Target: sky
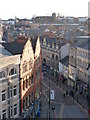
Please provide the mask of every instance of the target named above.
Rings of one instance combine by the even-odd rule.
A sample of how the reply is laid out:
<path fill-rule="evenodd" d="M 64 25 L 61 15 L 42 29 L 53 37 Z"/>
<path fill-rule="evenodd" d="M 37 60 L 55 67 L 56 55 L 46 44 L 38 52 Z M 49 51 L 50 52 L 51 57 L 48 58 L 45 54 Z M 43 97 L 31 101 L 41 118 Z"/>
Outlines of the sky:
<path fill-rule="evenodd" d="M 34 16 L 49 16 L 49 15 L 51 16 L 53 12 L 66 16 L 83 17 L 88 16 L 88 4 L 89 0 L 0 0 L 0 18 L 3 19 L 15 18 L 15 16 L 19 18 L 25 18 L 29 19 L 33 17 Z"/>

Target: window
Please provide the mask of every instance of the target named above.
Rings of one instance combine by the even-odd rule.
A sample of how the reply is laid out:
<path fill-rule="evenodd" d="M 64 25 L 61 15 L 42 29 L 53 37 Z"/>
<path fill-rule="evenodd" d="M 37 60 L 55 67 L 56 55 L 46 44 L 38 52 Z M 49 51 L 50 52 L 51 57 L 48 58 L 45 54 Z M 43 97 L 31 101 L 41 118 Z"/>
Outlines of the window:
<path fill-rule="evenodd" d="M 29 71 L 32 67 L 32 59 L 30 59 L 29 64 Z"/>
<path fill-rule="evenodd" d="M 25 60 L 23 66 L 22 64 L 23 68 L 23 73 L 27 71 L 27 64 Z"/>
<path fill-rule="evenodd" d="M 12 97 L 12 86 L 10 89 L 10 97 Z"/>
<path fill-rule="evenodd" d="M 23 81 L 23 90 L 25 90 L 25 81 Z"/>
<path fill-rule="evenodd" d="M 28 105 L 28 96 L 26 96 L 26 108 Z"/>
<path fill-rule="evenodd" d="M 56 60 L 58 60 L 58 55 L 56 55 Z"/>
<path fill-rule="evenodd" d="M 25 97 L 23 100 L 23 109 L 25 109 Z"/>
<path fill-rule="evenodd" d="M 2 93 L 2 100 L 3 102 L 6 98 L 5 93 L 6 95 L 5 90 L 3 90 Z"/>
<path fill-rule="evenodd" d="M 33 91 L 32 93 L 32 103 L 33 101 Z"/>
<path fill-rule="evenodd" d="M 11 105 L 10 114 L 11 112 L 11 118 L 13 115 L 13 110 Z"/>
<path fill-rule="evenodd" d="M 14 107 L 14 115 L 17 115 L 17 104 L 15 104 Z"/>
<path fill-rule="evenodd" d="M 31 84 L 33 84 L 33 76 L 32 74 L 31 80 Z"/>
<path fill-rule="evenodd" d="M 9 74 L 9 76 L 12 75 L 16 74 L 16 69 L 14 68 L 12 69 L 11 70 Z"/>
<path fill-rule="evenodd" d="M 37 59 L 36 57 L 35 64 L 36 66 L 38 63 Z"/>
<path fill-rule="evenodd" d="M 0 78 L 6 77 L 5 76 L 5 72 L 3 71 L 1 72 L 0 73 Z"/>
<path fill-rule="evenodd" d="M 28 88 L 28 79 L 26 79 L 26 88 Z"/>
<path fill-rule="evenodd" d="M 52 59 L 54 59 L 54 54 L 52 54 Z"/>
<path fill-rule="evenodd" d="M 29 76 L 29 85 L 30 87 L 31 79 L 30 81 L 31 78 Z"/>
<path fill-rule="evenodd" d="M 2 117 L 3 119 L 6 118 L 6 110 L 3 110 L 2 113 Z"/>
<path fill-rule="evenodd" d="M 14 96 L 17 95 L 17 86 L 14 86 Z"/>
<path fill-rule="evenodd" d="M 31 102 L 31 93 L 29 93 L 29 105 Z"/>

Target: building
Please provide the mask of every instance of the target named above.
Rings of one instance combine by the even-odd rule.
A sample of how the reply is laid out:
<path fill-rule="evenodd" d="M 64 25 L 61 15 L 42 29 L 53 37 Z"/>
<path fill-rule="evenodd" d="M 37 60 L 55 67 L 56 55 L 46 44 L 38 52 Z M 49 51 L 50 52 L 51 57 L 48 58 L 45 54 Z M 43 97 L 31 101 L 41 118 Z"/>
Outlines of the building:
<path fill-rule="evenodd" d="M 19 70 L 20 56 L 18 55 L 13 56 L 12 54 L 7 51 L 0 45 L 0 59 L 1 57 L 0 62 L 0 97 L 1 95 L 0 100 L 0 117 L 1 119 L 8 118 L 18 118 L 19 116 L 19 106 L 20 108 L 19 101 L 19 97 L 20 93 L 19 88 Z"/>
<path fill-rule="evenodd" d="M 0 43 L 2 40 L 2 36 L 3 34 L 2 27 L 1 18 L 0 21 Z"/>
<path fill-rule="evenodd" d="M 41 86 L 41 56 L 40 41 L 39 37 L 34 37 L 30 39 L 26 39 L 25 42 L 21 42 L 19 41 L 11 43 L 3 44 L 4 47 L 10 52 L 14 55 L 15 55 L 19 54 L 20 56 L 20 115 L 25 118 L 35 116 L 39 110 L 40 108 L 40 102 Z"/>
<path fill-rule="evenodd" d="M 42 59 L 43 65 L 44 63 L 47 67 L 48 65 L 49 70 L 48 70 L 52 76 L 57 77 L 58 79 L 59 65 L 59 61 L 65 57 L 65 56 L 69 55 L 69 52 L 70 44 L 66 44 L 62 43 L 58 40 L 54 38 L 50 38 L 46 37 L 48 38 L 43 38 L 41 42 L 42 50 Z"/>
<path fill-rule="evenodd" d="M 78 36 L 76 43 L 72 45 L 70 49 L 69 62 L 69 85 L 70 85 L 76 89 L 78 93 L 83 94 L 86 98 L 88 94 L 88 84 L 90 76 L 90 69 L 87 69 L 89 65 L 90 61 L 89 60 L 90 52 L 88 44 L 88 37 L 86 36 L 80 36 L 79 38 Z"/>
<path fill-rule="evenodd" d="M 86 39 L 85 43 L 84 43 L 77 47 L 77 56 L 76 60 L 77 64 L 77 76 L 76 83 L 76 87 L 79 93 L 83 94 L 86 98 L 88 94 L 88 85 L 89 81 L 88 83 L 90 76 L 89 72 L 90 72 L 88 69 L 87 69 L 90 62 L 89 59 L 90 50 L 89 52 L 88 47 L 88 39 Z"/>
<path fill-rule="evenodd" d="M 60 60 L 59 63 L 59 69 L 60 77 L 60 81 L 61 79 L 63 83 L 64 81 L 67 85 L 68 83 L 68 70 L 69 60 L 69 56 L 66 56 L 66 57 Z"/>

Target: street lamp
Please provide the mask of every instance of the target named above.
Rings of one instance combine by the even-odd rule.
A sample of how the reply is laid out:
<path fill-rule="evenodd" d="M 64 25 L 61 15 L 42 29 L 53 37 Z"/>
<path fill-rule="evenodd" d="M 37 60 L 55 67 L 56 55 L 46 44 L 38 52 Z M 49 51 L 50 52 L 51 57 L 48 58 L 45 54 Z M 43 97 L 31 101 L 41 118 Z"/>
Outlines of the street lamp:
<path fill-rule="evenodd" d="M 50 78 L 49 80 L 49 120 L 50 120 Z"/>

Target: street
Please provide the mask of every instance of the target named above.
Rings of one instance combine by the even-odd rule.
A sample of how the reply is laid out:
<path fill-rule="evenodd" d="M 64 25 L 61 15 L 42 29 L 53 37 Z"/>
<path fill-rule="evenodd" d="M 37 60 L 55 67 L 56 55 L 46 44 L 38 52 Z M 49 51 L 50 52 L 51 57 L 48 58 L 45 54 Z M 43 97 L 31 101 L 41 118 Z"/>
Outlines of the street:
<path fill-rule="evenodd" d="M 54 90 L 55 94 L 55 98 L 54 100 L 50 100 L 50 118 L 56 118 L 54 119 L 61 118 L 81 118 L 88 119 L 88 115 L 84 110 L 83 108 L 82 108 L 77 104 L 76 103 L 70 96 L 66 95 L 64 99 L 63 96 L 64 91 L 51 80 L 46 77 L 45 76 L 42 80 L 42 89 L 41 104 L 41 114 L 40 118 L 47 118 L 47 120 L 49 116 L 48 112 L 49 114 L 49 81 L 50 83 L 50 90 Z M 52 110 L 52 105 L 56 106 L 55 107 L 55 110 Z"/>

